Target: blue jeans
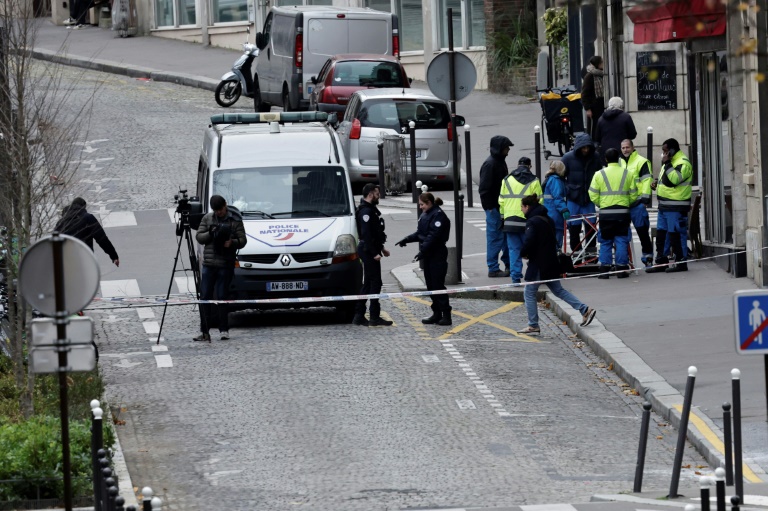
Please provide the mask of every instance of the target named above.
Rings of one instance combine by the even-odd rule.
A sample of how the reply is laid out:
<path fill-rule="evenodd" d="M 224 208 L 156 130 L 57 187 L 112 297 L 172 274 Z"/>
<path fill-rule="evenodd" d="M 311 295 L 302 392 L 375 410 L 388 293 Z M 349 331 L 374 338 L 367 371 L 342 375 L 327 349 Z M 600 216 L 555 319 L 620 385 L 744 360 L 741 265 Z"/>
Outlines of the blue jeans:
<path fill-rule="evenodd" d="M 511 279 L 514 284 L 520 282 L 523 276 L 522 271 L 522 259 L 520 254 L 523 242 L 524 232 L 505 232 L 509 254 L 510 264 L 509 266 Z"/>
<path fill-rule="evenodd" d="M 663 254 L 666 255 L 670 253 L 671 245 L 671 234 L 675 233 L 679 235 L 682 246 L 683 260 L 687 260 L 688 250 L 687 251 L 688 232 L 688 221 L 686 213 L 674 211 L 659 211 L 657 219 L 657 230 L 663 230 L 667 232 L 665 241 Z"/>
<path fill-rule="evenodd" d="M 528 326 L 539 328 L 536 294 L 540 284 L 529 284 L 525 286 L 524 295 L 524 299 L 528 317 Z M 583 315 L 588 309 L 587 305 L 579 301 L 577 297 L 565 289 L 559 281 L 553 281 L 546 284 L 554 295 L 568 303 L 572 307 L 577 310 Z"/>
<path fill-rule="evenodd" d="M 613 248 L 616 247 L 616 266 L 629 266 L 629 246 L 630 238 L 629 233 L 621 236 L 616 236 L 611 240 L 604 239 L 602 236 L 602 231 L 598 229 L 598 240 L 600 244 L 599 261 L 602 266 L 608 266 L 612 265 L 613 259 Z"/>
<path fill-rule="evenodd" d="M 497 271 L 500 269 L 499 264 L 499 253 L 501 253 L 501 260 L 508 270 L 510 266 L 509 255 L 504 233 L 501 229 L 503 222 L 498 209 L 485 210 L 486 219 L 487 263 L 489 272 Z"/>
<path fill-rule="evenodd" d="M 215 299 L 224 300 L 229 299 L 229 289 L 234 273 L 234 266 L 230 267 L 218 267 L 203 265 L 201 275 L 201 300 L 208 300 Z M 200 308 L 201 314 L 201 331 L 205 333 L 209 332 L 209 327 L 211 315 L 211 304 L 202 304 Z M 224 304 L 218 304 L 219 322 L 219 331 L 223 332 L 228 330 L 228 307 Z"/>

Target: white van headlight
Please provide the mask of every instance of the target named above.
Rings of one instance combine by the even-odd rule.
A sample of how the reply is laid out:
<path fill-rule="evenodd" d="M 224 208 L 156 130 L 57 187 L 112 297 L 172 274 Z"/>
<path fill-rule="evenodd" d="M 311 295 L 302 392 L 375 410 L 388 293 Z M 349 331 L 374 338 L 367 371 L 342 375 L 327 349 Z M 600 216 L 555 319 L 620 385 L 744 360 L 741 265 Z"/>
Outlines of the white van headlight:
<path fill-rule="evenodd" d="M 356 254 L 356 249 L 357 249 L 355 240 L 353 236 L 349 234 L 344 234 L 337 237 L 336 245 L 333 254 L 334 258 L 342 256 L 346 256 L 352 254 Z"/>

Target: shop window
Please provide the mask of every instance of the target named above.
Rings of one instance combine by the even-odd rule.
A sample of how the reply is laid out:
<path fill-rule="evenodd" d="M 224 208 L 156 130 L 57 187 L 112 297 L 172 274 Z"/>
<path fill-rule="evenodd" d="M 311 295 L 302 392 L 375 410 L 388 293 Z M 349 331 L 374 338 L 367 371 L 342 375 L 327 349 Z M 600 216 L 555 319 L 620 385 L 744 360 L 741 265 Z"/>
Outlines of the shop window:
<path fill-rule="evenodd" d="M 485 46 L 485 29 L 484 0 L 438 0 L 438 23 L 441 48 L 447 49 L 449 47 L 447 9 L 453 8 L 453 40 L 455 48 L 464 48 Z M 466 7 L 462 11 L 462 2 Z"/>
<path fill-rule="evenodd" d="M 399 23 L 400 47 L 401 52 L 423 51 L 424 47 L 423 40 L 423 16 L 421 0 L 365 0 L 364 6 L 376 10 L 395 13 L 398 17 Z"/>
<path fill-rule="evenodd" d="M 157 28 L 166 27 L 175 27 L 189 25 L 196 25 L 196 7 L 195 0 L 156 0 L 155 7 L 155 23 Z"/>

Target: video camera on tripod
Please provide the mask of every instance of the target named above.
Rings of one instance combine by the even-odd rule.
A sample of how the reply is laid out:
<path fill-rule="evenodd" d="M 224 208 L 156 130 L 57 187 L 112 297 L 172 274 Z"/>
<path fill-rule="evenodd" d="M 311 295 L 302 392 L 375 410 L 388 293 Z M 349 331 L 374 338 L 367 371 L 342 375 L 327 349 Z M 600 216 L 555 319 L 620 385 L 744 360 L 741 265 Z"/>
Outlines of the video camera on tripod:
<path fill-rule="evenodd" d="M 176 235 L 180 236 L 184 233 L 184 229 L 187 225 L 192 229 L 197 230 L 203 216 L 202 205 L 198 197 L 189 197 L 186 189 L 180 189 L 178 194 L 174 195 L 174 201 L 177 205 L 175 213 L 179 215 L 179 221 L 177 222 Z"/>

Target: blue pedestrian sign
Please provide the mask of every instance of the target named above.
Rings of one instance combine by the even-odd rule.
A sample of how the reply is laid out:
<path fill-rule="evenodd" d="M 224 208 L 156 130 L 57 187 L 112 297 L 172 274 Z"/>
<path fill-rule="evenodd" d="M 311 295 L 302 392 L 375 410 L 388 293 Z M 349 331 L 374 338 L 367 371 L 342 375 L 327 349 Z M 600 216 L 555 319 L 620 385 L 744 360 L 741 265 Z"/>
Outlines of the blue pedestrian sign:
<path fill-rule="evenodd" d="M 751 290 L 747 291 L 739 291 L 734 294 L 734 313 L 736 348 L 737 353 L 745 355 L 752 354 L 768 354 L 768 290 Z"/>

